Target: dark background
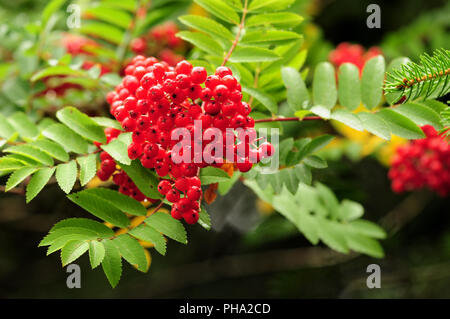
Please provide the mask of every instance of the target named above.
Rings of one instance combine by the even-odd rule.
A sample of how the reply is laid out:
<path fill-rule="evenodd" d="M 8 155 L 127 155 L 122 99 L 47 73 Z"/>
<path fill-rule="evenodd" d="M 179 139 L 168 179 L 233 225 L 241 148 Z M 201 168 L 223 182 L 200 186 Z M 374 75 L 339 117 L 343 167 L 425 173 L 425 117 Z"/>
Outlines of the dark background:
<path fill-rule="evenodd" d="M 169 240 L 167 255 L 162 257 L 152 249 L 152 264 L 148 274 L 139 273 L 126 263 L 121 281 L 116 289 L 111 289 L 101 269 L 91 270 L 86 255 L 77 262 L 82 268 L 82 289 L 68 289 L 66 285 L 67 272 L 62 267 L 57 253 L 47 257 L 45 248 L 37 248 L 38 243 L 55 222 L 68 217 L 89 215 L 65 198 L 57 185 L 50 186 L 27 206 L 22 196 L 11 194 L 0 194 L 0 298 L 106 298 L 110 297 L 147 298 L 185 297 L 194 298 L 376 298 L 450 298 L 450 201 L 425 191 L 397 196 L 390 192 L 387 169 L 369 156 L 356 164 L 345 158 L 329 163 L 329 168 L 316 174 L 316 179 L 329 185 L 340 198 L 346 197 L 360 201 L 364 205 L 367 219 L 380 222 L 389 231 L 390 237 L 382 242 L 387 257 L 380 260 L 358 255 L 341 255 L 321 246 L 314 247 L 275 214 L 267 218 L 287 231 L 277 240 L 260 239 L 251 232 L 264 216 L 258 211 L 254 194 L 240 183 L 227 196 L 219 199 L 209 208 L 214 229 L 207 232 L 197 225 L 188 229 L 188 247 Z M 423 34 L 412 39 L 404 36 L 403 29 L 415 23 L 422 16 L 440 10 L 447 1 L 316 1 L 316 12 L 309 17 L 322 31 L 317 57 L 326 57 L 327 49 L 343 41 L 357 42 L 366 46 L 381 45 L 388 52 L 416 55 L 406 44 L 418 40 L 426 50 L 432 48 L 433 24 L 423 28 Z M 367 15 L 365 9 L 370 2 L 381 5 L 382 29 L 367 29 L 365 22 Z M 366 266 L 373 263 L 381 265 L 382 289 L 371 289 L 366 288 Z M 31 1 L 0 1 L 1 8 L 39 13 L 42 3 Z M 398 39 L 388 40 L 396 34 Z M 443 31 L 448 34 L 448 25 Z"/>

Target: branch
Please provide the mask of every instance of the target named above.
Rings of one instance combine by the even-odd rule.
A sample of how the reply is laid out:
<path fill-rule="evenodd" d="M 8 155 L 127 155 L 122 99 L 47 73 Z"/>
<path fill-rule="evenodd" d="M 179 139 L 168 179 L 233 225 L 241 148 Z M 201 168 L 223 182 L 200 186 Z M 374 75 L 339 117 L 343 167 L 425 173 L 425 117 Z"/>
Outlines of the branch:
<path fill-rule="evenodd" d="M 322 120 L 322 118 L 318 116 L 310 116 L 308 117 L 301 118 L 295 117 L 281 117 L 273 118 L 261 119 L 255 120 L 255 123 L 272 122 L 294 121 L 299 121 L 318 120 Z"/>
<path fill-rule="evenodd" d="M 230 49 L 227 53 L 223 61 L 222 66 L 225 66 L 231 56 L 239 41 L 240 37 L 240 35 L 244 27 L 245 21 L 246 16 L 248 11 L 247 6 L 248 8 L 248 0 L 245 0 L 244 9 L 243 7 L 243 12 L 240 24 L 238 28 L 238 30 L 236 34 L 235 40 L 234 40 Z"/>

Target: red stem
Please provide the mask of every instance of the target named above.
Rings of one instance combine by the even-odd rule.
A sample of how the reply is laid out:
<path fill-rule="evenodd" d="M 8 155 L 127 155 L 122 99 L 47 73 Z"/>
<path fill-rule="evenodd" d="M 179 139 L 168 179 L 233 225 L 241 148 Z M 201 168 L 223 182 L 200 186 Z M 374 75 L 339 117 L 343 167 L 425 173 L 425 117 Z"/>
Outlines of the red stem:
<path fill-rule="evenodd" d="M 244 8 L 243 9 L 243 13 L 240 24 L 238 30 L 236 34 L 235 40 L 234 40 L 230 49 L 227 53 L 223 61 L 222 66 L 226 66 L 225 65 L 231 56 L 239 41 L 240 36 L 241 32 L 244 27 L 245 20 L 247 12 L 247 10 L 248 0 L 245 0 Z"/>

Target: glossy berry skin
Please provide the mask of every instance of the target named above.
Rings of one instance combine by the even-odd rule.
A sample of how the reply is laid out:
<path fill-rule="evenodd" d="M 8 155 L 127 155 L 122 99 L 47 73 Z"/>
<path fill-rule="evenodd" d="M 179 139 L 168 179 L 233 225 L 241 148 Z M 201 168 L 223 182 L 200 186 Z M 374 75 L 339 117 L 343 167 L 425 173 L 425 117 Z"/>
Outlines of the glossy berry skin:
<path fill-rule="evenodd" d="M 405 145 L 398 147 L 392 161 L 388 175 L 392 182 L 392 190 L 397 193 L 424 188 L 428 188 L 434 191 L 443 197 L 450 195 L 450 146 L 443 136 L 438 134 L 436 130 L 430 125 L 425 125 L 422 128 L 427 138 L 410 141 Z"/>
<path fill-rule="evenodd" d="M 173 203 L 171 214 L 174 219 L 183 219 L 189 224 L 197 223 L 202 195 L 201 183 L 198 169 L 210 166 L 221 167 L 225 160 L 225 154 L 221 157 L 212 153 L 212 160 L 195 162 L 192 151 L 198 147 L 203 151 L 208 141 L 212 141 L 212 135 L 205 134 L 215 128 L 224 133 L 229 129 L 241 128 L 247 130 L 254 127 L 254 120 L 250 115 L 251 107 L 242 100 L 241 86 L 228 67 L 222 66 L 217 68 L 215 74 L 208 75 L 205 68 L 191 65 L 188 61 L 178 61 L 173 67 L 166 63 L 155 58 L 137 55 L 125 69 L 125 77 L 115 90 L 107 95 L 107 100 L 110 105 L 110 112 L 122 125 L 124 131 L 132 133 L 132 142 L 128 147 L 128 155 L 130 159 L 137 160 L 147 169 L 153 170 L 160 179 L 157 190 L 166 200 Z M 106 180 L 113 176 L 113 182 L 119 186 L 119 191 L 138 200 L 157 201 L 143 195 L 124 171 L 117 167 L 112 156 L 101 154 L 102 164 L 98 172 L 99 178 Z M 187 152 L 187 162 L 184 157 L 182 162 L 175 162 L 172 152 L 173 148 L 181 139 L 172 138 L 172 134 L 178 129 L 184 129 L 194 137 L 195 121 L 200 121 L 202 126 L 198 140 L 191 139 L 179 155 L 183 155 Z M 249 145 L 255 142 L 245 141 L 246 157 L 244 163 L 236 163 L 236 156 L 226 160 L 235 164 L 239 171 L 245 172 L 251 169 L 253 164 L 250 159 L 255 158 L 258 163 L 262 148 L 271 156 L 274 151 L 273 146 L 268 143 L 256 150 Z M 123 131 L 116 130 L 107 135 L 107 144 L 119 136 Z M 230 135 L 231 150 L 238 141 L 235 132 Z M 247 159 L 251 152 L 257 154 Z"/>

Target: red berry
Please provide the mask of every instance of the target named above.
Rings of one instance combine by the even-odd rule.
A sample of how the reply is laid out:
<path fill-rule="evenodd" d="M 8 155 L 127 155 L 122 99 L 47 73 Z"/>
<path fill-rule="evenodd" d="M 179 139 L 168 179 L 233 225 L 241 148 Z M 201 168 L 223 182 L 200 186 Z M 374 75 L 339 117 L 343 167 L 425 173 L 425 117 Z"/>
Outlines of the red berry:
<path fill-rule="evenodd" d="M 196 186 L 192 186 L 187 192 L 187 198 L 192 201 L 196 201 L 200 199 L 202 194 L 201 188 Z"/>
<path fill-rule="evenodd" d="M 165 195 L 172 189 L 172 185 L 169 180 L 161 180 L 158 185 L 158 190 L 161 195 Z"/>
<path fill-rule="evenodd" d="M 180 199 L 180 193 L 178 191 L 173 188 L 166 193 L 166 198 L 169 202 L 174 203 L 178 202 Z"/>

